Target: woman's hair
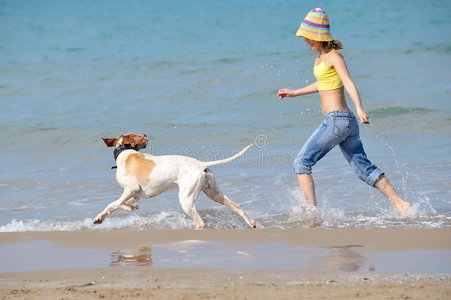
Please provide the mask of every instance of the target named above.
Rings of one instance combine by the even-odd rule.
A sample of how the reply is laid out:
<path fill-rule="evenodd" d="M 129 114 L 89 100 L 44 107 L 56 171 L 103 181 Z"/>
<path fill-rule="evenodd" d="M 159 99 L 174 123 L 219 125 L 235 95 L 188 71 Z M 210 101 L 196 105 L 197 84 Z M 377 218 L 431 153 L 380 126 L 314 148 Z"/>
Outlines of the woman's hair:
<path fill-rule="evenodd" d="M 330 41 L 322 41 L 320 46 L 322 51 L 326 53 L 330 52 L 332 50 L 338 50 L 343 48 L 343 46 L 341 42 L 337 40 L 334 40 Z"/>

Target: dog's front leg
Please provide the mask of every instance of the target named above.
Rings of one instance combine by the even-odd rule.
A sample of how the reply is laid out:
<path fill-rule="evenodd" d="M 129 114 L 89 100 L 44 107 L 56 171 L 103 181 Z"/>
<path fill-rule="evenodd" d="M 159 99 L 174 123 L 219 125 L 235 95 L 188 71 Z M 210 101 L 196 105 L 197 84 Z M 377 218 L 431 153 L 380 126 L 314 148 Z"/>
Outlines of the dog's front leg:
<path fill-rule="evenodd" d="M 140 209 L 138 208 L 140 207 L 136 204 L 135 203 L 140 199 L 136 197 L 133 197 L 127 201 L 119 207 L 119 208 L 123 209 L 127 211 L 132 211 Z"/>
<path fill-rule="evenodd" d="M 92 223 L 97 224 L 101 224 L 107 216 L 120 207 L 126 202 L 132 198 L 133 198 L 136 193 L 137 193 L 136 189 L 125 189 L 123 193 L 119 199 L 111 203 L 100 213 L 99 213 Z"/>

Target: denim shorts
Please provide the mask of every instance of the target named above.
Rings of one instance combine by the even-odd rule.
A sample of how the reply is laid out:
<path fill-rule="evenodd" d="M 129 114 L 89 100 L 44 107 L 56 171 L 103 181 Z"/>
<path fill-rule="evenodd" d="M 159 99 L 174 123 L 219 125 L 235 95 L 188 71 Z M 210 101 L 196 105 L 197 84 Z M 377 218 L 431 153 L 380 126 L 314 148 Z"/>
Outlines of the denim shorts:
<path fill-rule="evenodd" d="M 333 111 L 324 115 L 323 121 L 306 142 L 300 151 L 293 163 L 294 170 L 298 174 L 311 174 L 313 166 L 326 154 L 338 144 L 344 156 L 361 180 L 374 187 L 376 182 L 384 173 L 367 159 L 359 134 L 359 128 L 358 123 L 353 113 L 348 111 Z"/>

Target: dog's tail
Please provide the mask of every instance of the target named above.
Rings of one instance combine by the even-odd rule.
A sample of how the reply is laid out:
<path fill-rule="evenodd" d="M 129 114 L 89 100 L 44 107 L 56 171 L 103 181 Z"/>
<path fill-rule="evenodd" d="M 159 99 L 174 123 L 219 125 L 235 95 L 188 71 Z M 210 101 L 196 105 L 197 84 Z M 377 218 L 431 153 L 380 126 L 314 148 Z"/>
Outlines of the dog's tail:
<path fill-rule="evenodd" d="M 243 155 L 247 150 L 253 146 L 253 144 L 251 144 L 249 145 L 243 149 L 238 153 L 231 157 L 221 160 L 205 162 L 202 163 L 206 166 L 204 167 L 206 167 L 223 164 L 227 163 L 236 159 Z"/>

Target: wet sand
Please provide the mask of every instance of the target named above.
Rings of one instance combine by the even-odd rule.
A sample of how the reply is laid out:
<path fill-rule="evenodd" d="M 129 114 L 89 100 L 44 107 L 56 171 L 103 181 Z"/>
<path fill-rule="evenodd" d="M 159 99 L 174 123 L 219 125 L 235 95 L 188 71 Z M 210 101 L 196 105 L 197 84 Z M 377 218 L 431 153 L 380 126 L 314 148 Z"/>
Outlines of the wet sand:
<path fill-rule="evenodd" d="M 151 299 L 351 299 L 451 299 L 451 229 L 296 229 L 290 230 L 262 229 L 257 230 L 189 230 L 44 232 L 0 233 L 0 299 Z"/>

